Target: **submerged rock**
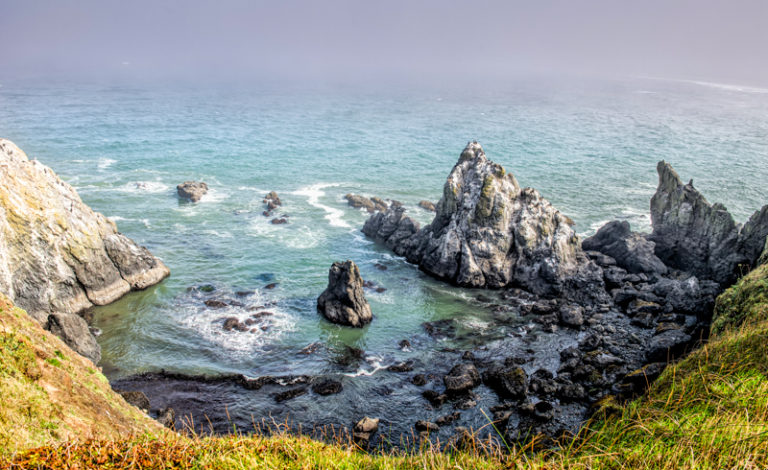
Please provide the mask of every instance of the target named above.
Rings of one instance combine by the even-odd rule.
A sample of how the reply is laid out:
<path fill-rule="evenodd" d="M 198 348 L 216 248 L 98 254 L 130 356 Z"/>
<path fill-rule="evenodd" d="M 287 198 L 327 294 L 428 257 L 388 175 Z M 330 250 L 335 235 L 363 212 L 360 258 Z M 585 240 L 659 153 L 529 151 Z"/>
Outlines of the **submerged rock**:
<path fill-rule="evenodd" d="M 317 306 L 319 311 L 330 321 L 338 324 L 356 327 L 361 327 L 372 321 L 372 313 L 363 291 L 363 282 L 356 264 L 350 260 L 343 262 L 335 262 L 330 269 L 328 286 L 318 299 Z"/>
<path fill-rule="evenodd" d="M 564 290 L 588 291 L 587 285 L 602 286 L 602 275 L 598 267 L 587 259 L 582 251 L 579 239 L 571 227 L 572 222 L 557 210 L 534 189 L 520 187 L 514 176 L 499 165 L 487 159 L 481 146 L 476 142 L 471 142 L 465 148 L 447 180 L 432 223 L 422 229 L 405 212 L 405 208 L 393 204 L 386 212 L 375 214 L 364 224 L 363 233 L 382 243 L 435 277 L 461 286 L 499 288 L 511 285 L 520 285 L 537 294 L 560 293 Z"/>
<path fill-rule="evenodd" d="M 198 202 L 208 191 L 208 186 L 205 182 L 185 181 L 177 186 L 177 193 L 180 198 L 188 200 L 192 202 Z"/>
<path fill-rule="evenodd" d="M 691 182 L 685 185 L 670 164 L 663 161 L 658 163 L 659 185 L 651 201 L 651 214 L 653 229 L 650 239 L 656 243 L 655 253 L 668 265 L 693 274 L 701 279 L 711 279 L 724 286 L 732 283 L 744 271 L 755 265 L 768 235 L 768 205 L 755 213 L 743 227 L 739 226 L 721 203 L 710 204 Z"/>
<path fill-rule="evenodd" d="M 168 268 L 147 250 L 118 232 L 115 224 L 83 203 L 75 190 L 61 179 L 49 168 L 35 160 L 30 161 L 21 150 L 8 140 L 0 139 L 0 253 L 0 290 L 41 324 L 55 329 L 72 348 L 98 362 L 98 348 L 91 334 L 77 318 L 67 315 L 80 313 L 93 306 L 111 303 L 132 290 L 144 289 L 161 281 L 170 274 Z"/>

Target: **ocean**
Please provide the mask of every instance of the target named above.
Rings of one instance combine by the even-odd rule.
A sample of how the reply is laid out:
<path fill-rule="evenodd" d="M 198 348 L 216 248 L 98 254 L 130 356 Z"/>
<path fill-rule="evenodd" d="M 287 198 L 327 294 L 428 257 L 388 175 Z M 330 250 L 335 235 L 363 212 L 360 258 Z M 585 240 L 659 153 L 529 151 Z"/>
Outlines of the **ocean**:
<path fill-rule="evenodd" d="M 110 379 L 119 380 L 139 373 L 163 370 L 182 374 L 331 375 L 343 378 L 344 392 L 326 398 L 308 394 L 279 404 L 263 392 L 229 390 L 214 403 L 201 401 L 196 405 L 213 413 L 295 420 L 304 424 L 349 423 L 365 414 L 385 416 L 393 423 L 433 417 L 414 385 L 384 367 L 411 359 L 425 369 L 444 351 L 462 351 L 524 334 L 524 325 L 500 324 L 475 291 L 451 287 L 432 279 L 362 235 L 360 229 L 369 214 L 348 206 L 343 195 L 353 193 L 402 201 L 415 219 L 428 224 L 432 214 L 416 206 L 420 200 L 438 201 L 444 181 L 468 140 L 479 140 L 489 158 L 503 165 L 524 186 L 534 187 L 575 222 L 576 231 L 586 237 L 610 219 L 628 220 L 636 231 L 650 231 L 649 202 L 657 184 L 656 162 L 670 161 L 685 182 L 691 178 L 710 202 L 722 202 L 740 223 L 768 201 L 768 89 L 699 82 L 647 79 L 601 80 L 520 79 L 486 89 L 338 87 L 292 87 L 272 84 L 230 87 L 117 86 L 6 82 L 0 88 L 0 134 L 56 171 L 93 208 L 115 221 L 120 231 L 147 247 L 170 267 L 172 276 L 160 285 L 90 312 L 103 354 L 101 365 Z M 364 277 L 387 290 L 366 292 L 375 317 L 371 325 L 359 330 L 334 326 L 317 315 L 316 299 L 325 287 L 332 261 L 354 259 Z M 204 180 L 212 190 L 195 205 L 178 200 L 174 186 L 186 180 Z M 252 332 L 223 331 L 225 317 L 248 318 L 259 305 L 271 311 Z M 270 191 L 279 193 L 288 224 L 274 225 L 262 215 L 264 195 Z M 460 329 L 455 338 L 432 338 L 421 324 L 451 318 Z M 575 338 L 544 336 L 528 344 L 529 354 L 537 354 Z M 216 310 L 203 303 L 212 297 L 240 303 Z M 467 425 L 482 426 L 484 417 L 477 412 L 467 412 Z M 366 353 L 362 361 L 347 361 L 351 347 Z M 435 375 L 448 372 L 435 364 Z M 406 338 L 412 346 L 400 348 Z"/>

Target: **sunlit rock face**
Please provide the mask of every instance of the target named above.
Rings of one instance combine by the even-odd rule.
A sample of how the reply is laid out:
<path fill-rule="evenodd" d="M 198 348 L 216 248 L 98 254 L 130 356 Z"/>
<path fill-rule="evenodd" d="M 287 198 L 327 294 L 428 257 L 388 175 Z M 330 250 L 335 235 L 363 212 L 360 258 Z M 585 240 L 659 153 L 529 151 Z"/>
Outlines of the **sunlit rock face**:
<path fill-rule="evenodd" d="M 133 289 L 143 289 L 159 282 L 169 275 L 169 269 L 148 251 L 118 232 L 115 224 L 83 203 L 74 189 L 59 178 L 50 168 L 35 160 L 31 160 L 12 142 L 0 138 L 0 290 L 43 325 L 55 325 L 70 346 L 85 353 L 92 359 L 98 360 L 98 351 L 94 354 L 93 337 L 87 337 L 80 317 L 64 320 L 63 316 L 73 316 L 94 305 L 104 305 L 114 301 Z M 75 325 L 67 331 L 61 330 L 67 325 Z M 53 314 L 58 314 L 52 321 L 48 318 Z"/>
<path fill-rule="evenodd" d="M 572 222 L 532 188 L 521 188 L 514 176 L 500 165 L 489 160 L 478 142 L 469 142 L 445 182 L 442 197 L 436 206 L 436 216 L 430 224 L 420 229 L 418 224 L 405 215 L 405 208 L 393 206 L 385 212 L 373 215 L 362 228 L 365 234 L 389 247 L 435 277 L 460 286 L 496 288 L 518 285 L 538 294 L 558 293 L 573 279 L 602 283 L 600 270 L 587 260 L 580 247 L 580 241 L 572 227 Z"/>

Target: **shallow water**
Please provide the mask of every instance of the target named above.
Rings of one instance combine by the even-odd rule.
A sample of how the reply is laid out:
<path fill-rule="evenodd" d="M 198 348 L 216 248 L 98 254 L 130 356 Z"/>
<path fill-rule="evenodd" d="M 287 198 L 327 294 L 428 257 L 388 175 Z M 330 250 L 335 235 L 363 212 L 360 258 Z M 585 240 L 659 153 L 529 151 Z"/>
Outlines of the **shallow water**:
<path fill-rule="evenodd" d="M 217 403 L 198 404 L 221 412 L 222 406 L 246 416 L 282 413 L 305 423 L 349 422 L 363 414 L 377 414 L 395 422 L 431 415 L 417 389 L 406 382 L 410 374 L 393 374 L 380 368 L 409 358 L 445 374 L 444 349 L 468 350 L 503 338 L 506 342 L 522 341 L 524 320 L 495 318 L 488 306 L 473 300 L 479 292 L 449 287 L 428 277 L 359 233 L 367 214 L 348 207 L 342 196 L 350 192 L 401 200 L 418 220 L 429 222 L 430 214 L 415 206 L 421 199 L 438 200 L 443 183 L 467 140 L 479 139 L 489 157 L 513 172 L 523 186 L 533 186 L 576 222 L 577 231 L 587 236 L 611 218 L 628 219 L 636 230 L 649 230 L 648 205 L 656 185 L 655 165 L 660 158 L 671 162 L 685 181 L 691 177 L 711 202 L 723 202 L 740 222 L 768 201 L 768 95 L 760 90 L 654 80 L 572 82 L 539 80 L 514 82 L 491 91 L 441 90 L 291 90 L 274 87 L 239 89 L 176 89 L 169 87 L 104 87 L 4 83 L 0 91 L 0 129 L 31 156 L 41 160 L 77 189 L 84 201 L 116 222 L 120 230 L 163 258 L 173 275 L 161 285 L 93 311 L 103 353 L 102 367 L 112 380 L 159 369 L 191 374 L 241 373 L 250 376 L 302 374 L 345 374 L 343 394 L 322 398 L 309 394 L 276 406 L 268 393 L 227 392 Z M 331 325 L 318 316 L 314 302 L 326 283 L 329 264 L 345 258 L 357 261 L 363 277 L 388 289 L 384 293 L 366 292 L 376 318 L 360 331 Z M 206 181 L 213 190 L 198 204 L 181 203 L 175 195 L 175 185 L 189 179 Z M 247 333 L 222 331 L 223 317 L 247 318 L 258 305 L 273 313 Z M 262 215 L 264 194 L 277 190 L 290 223 L 274 226 Z M 455 318 L 460 332 L 456 339 L 436 340 L 425 333 L 422 322 Z M 575 341 L 567 335 L 544 335 L 525 343 L 533 355 Z M 347 367 L 337 364 L 349 346 L 364 350 L 367 359 Z M 244 305 L 213 310 L 202 303 L 209 298 L 239 301 Z M 483 417 L 477 411 L 468 413 L 469 424 L 482 425 Z M 298 352 L 312 343 L 320 343 L 317 353 L 306 355 Z M 216 289 L 208 294 L 189 288 L 208 284 Z M 413 347 L 404 351 L 398 346 L 401 339 L 409 339 Z"/>

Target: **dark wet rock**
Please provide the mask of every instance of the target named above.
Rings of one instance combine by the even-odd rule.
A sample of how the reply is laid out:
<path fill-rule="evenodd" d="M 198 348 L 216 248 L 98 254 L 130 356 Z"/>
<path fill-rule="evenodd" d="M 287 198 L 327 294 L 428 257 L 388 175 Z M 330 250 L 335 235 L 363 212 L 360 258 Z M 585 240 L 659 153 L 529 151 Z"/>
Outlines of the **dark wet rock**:
<path fill-rule="evenodd" d="M 652 337 L 648 345 L 648 350 L 646 358 L 648 362 L 665 362 L 682 356 L 692 344 L 693 338 L 682 330 L 669 330 Z"/>
<path fill-rule="evenodd" d="M 581 250 L 580 242 L 571 226 L 571 221 L 559 212 L 534 189 L 520 187 L 515 178 L 499 165 L 487 159 L 481 146 L 474 141 L 465 148 L 447 180 L 433 222 L 420 231 L 418 224 L 405 215 L 403 207 L 390 207 L 386 212 L 373 215 L 365 224 L 362 231 L 371 238 L 384 244 L 433 276 L 461 286 L 500 288 L 513 284 L 523 286 L 535 293 L 569 293 L 581 296 L 602 295 L 602 274 L 598 266 L 590 262 Z"/>
<path fill-rule="evenodd" d="M 90 331 L 87 322 L 79 315 L 71 313 L 54 312 L 48 316 L 47 322 L 42 326 L 47 330 L 60 338 L 71 348 L 79 354 L 91 360 L 95 364 L 99 362 L 101 357 L 101 352 L 100 347 L 95 338 Z"/>
<path fill-rule="evenodd" d="M 435 432 L 439 431 L 439 427 L 437 424 L 423 420 L 420 420 L 415 423 L 415 429 L 418 431 Z"/>
<path fill-rule="evenodd" d="M 527 393 L 527 375 L 521 367 L 503 367 L 497 366 L 483 373 L 483 382 L 492 389 L 503 399 L 521 399 L 525 397 Z"/>
<path fill-rule="evenodd" d="M 426 200 L 423 200 L 418 203 L 419 207 L 431 212 L 436 212 L 436 208 L 434 204 L 434 203 L 431 202 Z"/>
<path fill-rule="evenodd" d="M 454 413 L 447 415 L 442 416 L 435 420 L 435 424 L 438 426 L 445 426 L 459 420 L 461 416 L 461 412 L 454 412 Z"/>
<path fill-rule="evenodd" d="M 423 374 L 416 374 L 418 375 L 414 375 L 411 379 L 411 383 L 417 386 L 422 386 L 426 385 L 427 381 L 427 377 Z"/>
<path fill-rule="evenodd" d="M 667 264 L 678 269 L 689 272 L 701 279 L 711 279 L 724 286 L 732 284 L 743 270 L 755 265 L 768 233 L 768 205 L 757 211 L 741 228 L 722 204 L 710 204 L 691 182 L 684 184 L 669 163 L 662 161 L 658 163 L 659 185 L 651 201 L 651 214 L 653 229 L 650 239 L 656 243 L 656 254 Z"/>
<path fill-rule="evenodd" d="M 428 400 L 433 407 L 439 407 L 443 405 L 448 398 L 446 394 L 437 393 L 439 392 L 432 390 L 425 390 L 422 394 L 423 397 Z"/>
<path fill-rule="evenodd" d="M 259 319 L 264 317 L 273 316 L 274 314 L 273 312 L 267 311 L 259 311 L 259 312 L 252 314 L 251 317 L 255 319 Z"/>
<path fill-rule="evenodd" d="M 393 372 L 400 373 L 413 371 L 414 367 L 414 363 L 411 359 L 407 361 L 401 362 L 388 366 L 387 369 L 388 371 Z"/>
<path fill-rule="evenodd" d="M 596 234 L 584 240 L 582 246 L 584 250 L 598 251 L 613 258 L 616 264 L 631 273 L 652 273 L 665 274 L 669 268 L 655 255 L 655 243 L 646 239 L 643 235 L 631 232 L 629 221 L 612 221 L 600 228 Z"/>
<path fill-rule="evenodd" d="M 583 307 L 575 305 L 562 306 L 559 312 L 559 318 L 561 323 L 567 326 L 574 328 L 578 328 L 582 326 L 584 322 L 584 311 Z"/>
<path fill-rule="evenodd" d="M 265 216 L 269 216 L 273 210 L 282 205 L 282 201 L 280 199 L 278 195 L 275 191 L 272 191 L 267 194 L 263 200 L 263 203 L 266 204 L 266 209 L 267 209 L 264 213 Z"/>
<path fill-rule="evenodd" d="M 350 366 L 355 365 L 359 362 L 365 357 L 365 353 L 362 349 L 346 346 L 344 346 L 343 351 L 338 355 L 334 357 L 334 362 L 340 365 L 345 366 Z"/>
<path fill-rule="evenodd" d="M 473 361 L 475 360 L 475 356 L 473 352 L 471 351 L 465 351 L 462 355 L 462 360 L 467 361 Z"/>
<path fill-rule="evenodd" d="M 603 272 L 604 280 L 607 289 L 614 289 L 622 287 L 627 282 L 628 272 L 622 268 L 615 266 L 606 267 Z"/>
<path fill-rule="evenodd" d="M 167 428 L 171 429 L 175 429 L 175 410 L 169 406 L 159 410 L 156 420 L 162 425 Z"/>
<path fill-rule="evenodd" d="M 560 384 L 556 396 L 558 398 L 563 402 L 583 402 L 587 397 L 587 393 L 582 385 L 570 382 L 565 382 Z"/>
<path fill-rule="evenodd" d="M 114 390 L 119 394 L 130 404 L 146 412 L 150 409 L 150 401 L 144 392 L 140 391 L 136 391 Z"/>
<path fill-rule="evenodd" d="M 375 265 L 373 266 L 379 270 L 384 271 L 388 270 L 388 268 L 387 266 L 380 263 L 375 263 L 377 264 L 373 264 Z"/>
<path fill-rule="evenodd" d="M 662 311 L 662 306 L 655 302 L 651 302 L 639 299 L 635 299 L 630 301 L 626 309 L 627 314 L 631 316 L 635 316 L 639 314 L 647 313 L 650 314 L 657 314 Z"/>
<path fill-rule="evenodd" d="M 254 294 L 256 292 L 254 291 L 236 291 L 235 294 L 238 297 L 246 297 Z"/>
<path fill-rule="evenodd" d="M 230 331 L 234 330 L 244 332 L 249 330 L 248 325 L 242 322 L 236 317 L 230 317 L 226 318 L 223 324 L 223 329 L 226 331 Z"/>
<path fill-rule="evenodd" d="M 371 418 L 366 416 L 355 424 L 353 428 L 353 439 L 356 444 L 364 448 L 369 446 L 372 435 L 377 432 L 380 420 L 377 418 Z"/>
<path fill-rule="evenodd" d="M 648 364 L 627 374 L 623 379 L 620 388 L 623 394 L 630 397 L 637 395 L 647 390 L 650 386 L 660 375 L 666 367 L 666 362 L 658 362 Z"/>
<path fill-rule="evenodd" d="M 615 259 L 609 256 L 598 251 L 591 251 L 584 247 L 583 241 L 582 244 L 582 248 L 585 249 L 585 254 L 592 260 L 601 267 L 606 268 L 613 266 L 617 264 Z"/>
<path fill-rule="evenodd" d="M 192 202 L 198 202 L 208 191 L 208 185 L 204 182 L 187 181 L 177 185 L 177 193 L 180 198 L 186 199 Z"/>
<path fill-rule="evenodd" d="M 227 303 L 219 300 L 213 299 L 209 299 L 205 301 L 204 302 L 204 303 L 207 307 L 212 308 L 219 309 L 227 307 L 228 305 Z"/>
<path fill-rule="evenodd" d="M 558 390 L 558 385 L 554 378 L 553 374 L 549 371 L 544 369 L 540 369 L 531 374 L 529 381 L 529 391 L 533 394 L 540 396 L 553 396 Z"/>
<path fill-rule="evenodd" d="M 453 338 L 456 334 L 456 327 L 452 319 L 445 319 L 422 323 L 422 326 L 430 336 L 437 339 L 444 338 Z"/>
<path fill-rule="evenodd" d="M 329 270 L 329 283 L 327 288 L 319 297 L 317 303 L 318 310 L 330 321 L 338 324 L 356 327 L 362 327 L 372 320 L 372 312 L 363 292 L 363 282 L 356 264 L 350 260 L 343 263 L 335 262 Z"/>
<path fill-rule="evenodd" d="M 302 386 L 291 389 L 275 394 L 274 397 L 275 401 L 279 403 L 280 402 L 286 401 L 297 397 L 306 394 L 308 390 L 306 386 Z"/>
<path fill-rule="evenodd" d="M 446 388 L 446 393 L 455 395 L 465 393 L 477 386 L 481 383 L 481 379 L 480 374 L 476 367 L 472 364 L 458 364 L 452 368 L 450 372 L 442 379 Z"/>
<path fill-rule="evenodd" d="M 202 284 L 204 285 L 190 287 L 186 290 L 189 292 L 195 291 L 205 293 L 210 293 L 214 292 L 216 289 L 215 285 L 210 284 Z"/>
<path fill-rule="evenodd" d="M 706 318 L 712 311 L 715 299 L 719 291 L 717 284 L 710 281 L 699 281 L 696 277 L 692 276 L 684 280 L 672 279 L 662 279 L 653 286 L 653 292 L 675 311 L 699 315 Z"/>
<path fill-rule="evenodd" d="M 520 406 L 519 410 L 521 413 L 541 421 L 548 421 L 554 418 L 555 410 L 551 403 L 544 401 L 540 401 L 536 403 L 527 403 Z"/>
<path fill-rule="evenodd" d="M 270 283 L 266 285 L 265 284 L 264 289 L 269 290 L 275 289 L 278 285 L 278 283 Z"/>
<path fill-rule="evenodd" d="M 410 349 L 411 348 L 411 344 L 409 340 L 405 339 L 399 342 L 399 348 L 402 350 Z"/>
<path fill-rule="evenodd" d="M 280 217 L 282 218 L 274 218 L 271 220 L 271 224 L 278 225 L 287 224 L 288 222 L 288 220 L 284 217 Z"/>
<path fill-rule="evenodd" d="M 313 383 L 312 387 L 312 391 L 317 394 L 325 396 L 340 393 L 343 387 L 341 382 L 337 380 L 329 378 L 323 378 Z"/>
<path fill-rule="evenodd" d="M 461 410 L 467 410 L 473 408 L 477 406 L 477 401 L 472 397 L 467 397 L 465 396 L 460 399 L 454 403 L 454 408 Z"/>

